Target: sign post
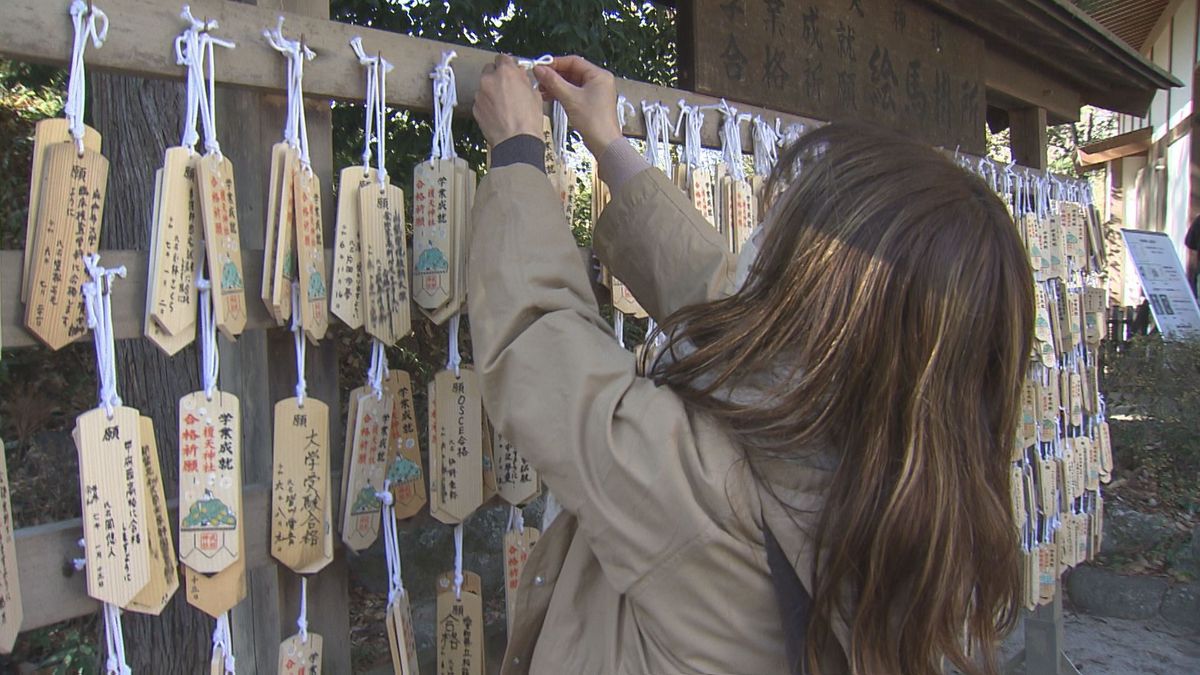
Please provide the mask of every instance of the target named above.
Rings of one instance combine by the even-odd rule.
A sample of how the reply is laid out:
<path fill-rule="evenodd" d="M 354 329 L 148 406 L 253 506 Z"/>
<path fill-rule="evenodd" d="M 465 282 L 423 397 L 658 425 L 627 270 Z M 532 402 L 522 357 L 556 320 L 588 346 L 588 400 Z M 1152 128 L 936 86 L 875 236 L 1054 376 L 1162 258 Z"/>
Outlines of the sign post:
<path fill-rule="evenodd" d="M 1164 339 L 1200 338 L 1200 308 L 1194 295 L 1188 284 L 1174 244 L 1166 233 L 1123 229 L 1122 234 L 1129 254 L 1133 262 L 1145 296 L 1149 302 L 1154 319 Z"/>

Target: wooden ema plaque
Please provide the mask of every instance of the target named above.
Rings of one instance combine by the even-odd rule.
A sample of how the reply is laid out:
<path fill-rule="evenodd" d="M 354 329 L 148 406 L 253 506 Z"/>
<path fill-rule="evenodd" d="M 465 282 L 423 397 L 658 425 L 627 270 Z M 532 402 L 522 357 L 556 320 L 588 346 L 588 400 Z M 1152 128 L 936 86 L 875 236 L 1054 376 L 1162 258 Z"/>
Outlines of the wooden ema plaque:
<path fill-rule="evenodd" d="M 390 393 L 385 392 L 380 398 L 367 388 L 364 393 L 359 394 L 354 410 L 353 424 L 347 427 L 351 440 L 347 460 L 348 475 L 345 481 L 341 528 L 343 540 L 351 550 L 360 551 L 368 547 L 378 538 L 382 505 L 375 493 L 382 490 L 387 468 L 394 403 Z"/>
<path fill-rule="evenodd" d="M 363 311 L 362 260 L 360 239 L 361 223 L 359 215 L 359 193 L 362 188 L 375 181 L 375 170 L 362 166 L 348 166 L 340 172 L 335 228 L 334 267 L 331 285 L 330 312 L 353 330 L 363 326 Z"/>
<path fill-rule="evenodd" d="M 512 444 L 497 431 L 493 431 L 493 442 L 497 491 L 501 498 L 508 503 L 517 506 L 525 505 L 540 493 L 540 481 L 537 471 L 520 454 Z"/>
<path fill-rule="evenodd" d="M 0 451 L 0 653 L 11 653 L 23 619 L 23 610 L 14 537 L 14 530 L 11 509 L 11 499 L 6 462 L 6 457 Z"/>
<path fill-rule="evenodd" d="M 530 527 L 525 527 L 522 531 L 512 530 L 506 532 L 504 537 L 505 573 L 505 602 L 507 623 L 510 633 L 514 622 L 516 602 L 521 576 L 530 553 L 540 537 L 540 530 Z"/>
<path fill-rule="evenodd" d="M 189 335 L 194 335 L 197 312 L 197 291 L 194 284 L 199 250 L 200 227 L 197 222 L 198 210 L 196 195 L 196 167 L 200 156 L 184 147 L 173 147 L 166 150 L 161 175 L 161 196 L 157 198 L 152 225 L 152 239 L 151 274 L 147 289 L 147 303 L 153 320 L 167 335 L 176 336 L 190 327 Z"/>
<path fill-rule="evenodd" d="M 149 294 L 153 288 L 154 281 L 159 275 L 159 256 L 155 253 L 160 247 L 160 228 L 152 224 L 149 265 L 147 299 L 145 304 L 143 321 L 144 336 L 167 355 L 171 357 L 194 340 L 196 329 L 195 318 L 175 335 L 168 334 L 153 316 L 154 303 Z M 163 192 L 163 178 L 164 168 L 156 170 L 153 213 L 157 214 L 160 210 Z M 198 252 L 199 246 L 192 248 Z M 194 180 L 194 174 L 190 178 Z"/>
<path fill-rule="evenodd" d="M 274 457 L 271 534 L 272 555 L 287 567 L 299 573 L 316 572 L 331 560 L 332 549 L 329 496 L 329 411 L 325 403 L 307 396 L 301 406 L 295 397 L 278 401 L 274 411 Z"/>
<path fill-rule="evenodd" d="M 451 673 L 458 675 L 483 675 L 484 639 L 480 577 L 472 572 L 464 571 L 460 597 L 456 598 L 454 587 L 454 572 L 441 574 L 436 582 L 437 594 L 437 614 L 436 637 L 437 669 L 438 674 Z"/>
<path fill-rule="evenodd" d="M 454 225 L 452 221 L 455 195 L 454 184 L 454 161 L 440 160 L 420 163 L 414 171 L 413 208 L 413 300 L 424 310 L 435 311 L 452 300 L 451 276 L 452 258 L 450 248 Z"/>
<path fill-rule="evenodd" d="M 391 393 L 394 405 L 390 435 L 392 447 L 387 472 L 387 478 L 393 498 L 393 509 L 396 519 L 404 519 L 415 515 L 428 500 L 424 482 L 424 472 L 416 423 L 410 374 L 405 371 L 392 370 L 384 382 L 385 389 Z"/>
<path fill-rule="evenodd" d="M 26 259 L 31 268 L 25 322 L 30 332 L 55 351 L 85 334 L 87 330 L 82 286 L 88 279 L 83 258 L 97 251 L 104 208 L 109 165 L 107 159 L 95 151 L 87 150 L 80 157 L 73 142 L 53 144 L 44 153 L 38 209 L 33 235 L 32 257 Z"/>
<path fill-rule="evenodd" d="M 24 255 L 25 267 L 22 278 L 21 301 L 27 303 L 29 299 L 32 265 L 34 254 L 40 199 L 46 154 L 49 148 L 62 144 L 74 144 L 69 128 L 68 121 L 64 118 L 54 118 L 40 121 L 35 125 L 30 182 Z M 85 150 L 98 154 L 101 150 L 101 137 L 95 129 L 85 125 L 83 138 Z"/>
<path fill-rule="evenodd" d="M 243 526 L 240 409 L 237 396 L 216 390 L 211 401 L 202 390 L 186 395 L 179 401 L 179 502 L 180 560 L 195 571 L 208 574 L 220 572 L 241 556 L 241 530 Z"/>
<path fill-rule="evenodd" d="M 209 153 L 198 161 L 196 173 L 209 276 L 213 286 L 214 310 L 213 318 L 218 328 L 227 339 L 233 340 L 244 330 L 247 314 L 233 166 L 227 157 Z"/>
<path fill-rule="evenodd" d="M 294 185 L 295 230 L 298 272 L 300 281 L 300 302 L 301 322 L 307 338 L 315 344 L 324 337 L 328 324 L 328 296 L 323 239 L 319 176 L 310 169 L 303 169 L 296 175 Z"/>
<path fill-rule="evenodd" d="M 482 467 L 482 410 L 477 378 L 473 368 L 462 366 L 457 377 L 452 370 L 444 370 L 437 373 L 432 383 L 435 405 L 431 414 L 431 425 L 436 425 L 436 443 L 431 445 L 430 504 L 431 515 L 446 524 L 457 524 L 464 520 L 483 503 Z M 431 429 L 431 443 L 435 434 Z"/>
<path fill-rule="evenodd" d="M 237 605 L 247 595 L 246 556 L 239 556 L 232 564 L 220 572 L 213 575 L 204 575 L 184 565 L 183 569 L 185 578 L 186 596 L 188 603 L 212 617 L 217 618 Z M 245 549 L 244 528 L 239 528 L 239 549 Z"/>
<path fill-rule="evenodd" d="M 279 648 L 278 675 L 319 675 L 322 671 L 322 658 L 323 640 L 320 635 L 309 631 L 303 640 L 299 634 L 293 635 L 282 642 Z"/>
<path fill-rule="evenodd" d="M 628 288 L 618 279 L 614 276 L 611 281 L 612 305 L 615 311 L 634 316 L 636 318 L 645 318 L 649 315 L 641 306 Z"/>
<path fill-rule="evenodd" d="M 117 406 L 110 419 L 104 409 L 94 409 L 78 416 L 74 433 L 79 457 L 81 498 L 87 562 L 88 594 L 97 600 L 124 607 L 140 593 L 150 580 L 150 559 L 147 524 L 146 478 L 141 453 L 141 416 L 135 408 Z"/>
<path fill-rule="evenodd" d="M 392 658 L 393 670 L 396 675 L 419 675 L 419 667 L 415 641 L 415 632 L 412 620 L 410 602 L 407 592 L 402 590 L 394 601 L 387 606 L 386 624 L 389 641 L 389 650 Z"/>
<path fill-rule="evenodd" d="M 944 147 L 957 147 L 980 154 L 984 153 L 985 89 L 983 81 L 984 44 L 982 38 L 914 0 L 883 3 L 866 0 L 810 0 L 806 2 L 747 2 L 740 0 L 700 0 L 680 9 L 681 86 L 685 89 L 824 120 L 862 118 Z"/>
<path fill-rule="evenodd" d="M 492 425 L 484 412 L 481 416 L 483 420 L 483 426 L 481 432 L 481 450 L 482 503 L 486 504 L 498 494 L 495 471 Z"/>
<path fill-rule="evenodd" d="M 712 173 L 707 169 L 696 167 L 691 170 L 689 178 L 689 191 L 693 204 L 709 223 L 716 227 L 716 213 L 714 205 L 714 183 Z"/>
<path fill-rule="evenodd" d="M 298 173 L 302 171 L 298 150 L 287 146 L 280 177 L 278 215 L 276 221 L 276 234 L 273 247 L 274 255 L 272 266 L 271 300 L 268 305 L 276 319 L 281 325 L 290 319 L 292 310 L 292 282 L 298 278 L 295 237 L 296 231 L 296 214 L 294 206 L 295 183 Z"/>
<path fill-rule="evenodd" d="M 273 302 L 276 277 L 276 247 L 279 230 L 278 224 L 281 216 L 281 195 L 283 183 L 283 174 L 287 170 L 289 146 L 285 143 L 277 143 L 272 146 L 267 202 L 265 206 L 266 214 L 263 267 L 263 275 L 260 290 L 261 299 L 277 322 L 283 324 L 283 319 L 278 318 Z"/>
<path fill-rule="evenodd" d="M 377 181 L 359 190 L 360 234 L 362 260 L 361 269 L 361 286 L 363 290 L 363 309 L 365 326 L 368 333 L 388 346 L 393 345 L 411 331 L 410 302 L 407 278 L 407 253 L 405 240 L 404 205 L 404 191 L 390 183 L 382 187 Z"/>
<path fill-rule="evenodd" d="M 179 581 L 176 553 L 172 538 L 171 522 L 163 485 L 152 419 L 144 416 L 140 418 L 141 457 L 146 479 L 146 494 L 149 500 L 147 515 L 147 535 L 150 559 L 150 578 L 148 583 L 126 608 L 132 611 L 158 616 L 179 587 Z"/>

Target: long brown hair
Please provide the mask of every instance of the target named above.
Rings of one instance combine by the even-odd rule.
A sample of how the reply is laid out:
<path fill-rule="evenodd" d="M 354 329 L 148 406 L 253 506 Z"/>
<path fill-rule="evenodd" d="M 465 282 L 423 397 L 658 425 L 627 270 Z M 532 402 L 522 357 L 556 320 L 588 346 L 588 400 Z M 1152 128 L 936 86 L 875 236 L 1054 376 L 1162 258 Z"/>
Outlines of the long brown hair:
<path fill-rule="evenodd" d="M 767 190 L 774 198 L 760 252 L 743 287 L 731 297 L 678 310 L 659 328 L 669 340 L 650 370 L 689 404 L 722 420 L 745 451 L 752 470 L 758 458 L 795 457 L 800 448 L 825 447 L 838 461 L 814 537 L 819 556 L 811 577 L 812 609 L 806 642 L 807 672 L 819 673 L 818 657 L 830 643 L 835 612 L 846 618 L 849 628 L 848 662 L 853 673 L 864 675 L 941 673 L 944 658 L 968 674 L 998 672 L 996 645 L 1015 622 L 1021 589 L 1018 541 L 1010 499 L 1009 463 L 1018 419 L 1020 389 L 1033 335 L 1034 289 L 1025 250 L 1005 206 L 984 183 L 929 147 L 865 125 L 834 123 L 811 132 L 783 152 Z M 719 392 L 763 380 L 776 383 L 751 404 Z M 758 480 L 769 488 L 770 480 L 756 469 Z"/>

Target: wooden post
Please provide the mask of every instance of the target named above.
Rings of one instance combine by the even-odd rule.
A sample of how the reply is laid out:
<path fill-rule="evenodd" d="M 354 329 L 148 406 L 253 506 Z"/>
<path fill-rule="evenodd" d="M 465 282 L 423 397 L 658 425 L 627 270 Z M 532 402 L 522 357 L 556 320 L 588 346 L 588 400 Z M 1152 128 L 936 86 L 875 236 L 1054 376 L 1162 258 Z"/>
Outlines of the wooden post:
<path fill-rule="evenodd" d="M 1069 660 L 1062 651 L 1064 642 L 1063 629 L 1062 585 L 1060 581 L 1051 603 L 1037 607 L 1033 612 L 1026 613 L 1024 622 L 1025 636 L 1024 650 L 1010 661 L 1005 670 L 1010 674 L 1023 673 L 1027 675 L 1080 675 L 1080 671 Z"/>
<path fill-rule="evenodd" d="M 1010 119 L 1010 146 L 1013 159 L 1017 164 L 1038 170 L 1046 170 L 1048 165 L 1047 146 L 1047 110 L 1039 107 L 1012 109 L 1009 113 Z"/>

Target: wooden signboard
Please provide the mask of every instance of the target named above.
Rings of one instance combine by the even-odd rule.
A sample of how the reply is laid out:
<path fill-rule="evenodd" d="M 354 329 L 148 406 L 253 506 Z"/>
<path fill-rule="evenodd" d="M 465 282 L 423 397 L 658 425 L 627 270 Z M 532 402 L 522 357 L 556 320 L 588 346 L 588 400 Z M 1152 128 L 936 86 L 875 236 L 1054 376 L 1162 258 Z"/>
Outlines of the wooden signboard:
<path fill-rule="evenodd" d="M 985 150 L 985 89 L 982 73 L 984 46 L 981 39 L 913 0 L 882 2 L 867 0 L 810 0 L 803 2 L 732 0 L 698 0 L 680 5 L 682 82 L 684 88 L 824 120 L 866 119 L 940 146 L 981 153 Z"/>

